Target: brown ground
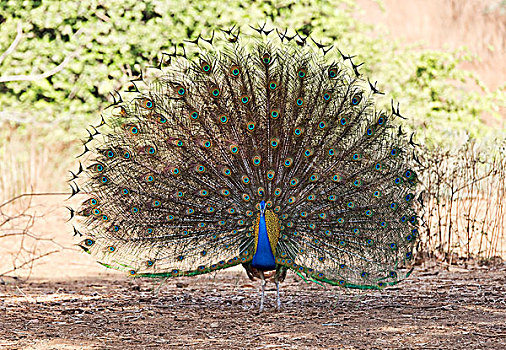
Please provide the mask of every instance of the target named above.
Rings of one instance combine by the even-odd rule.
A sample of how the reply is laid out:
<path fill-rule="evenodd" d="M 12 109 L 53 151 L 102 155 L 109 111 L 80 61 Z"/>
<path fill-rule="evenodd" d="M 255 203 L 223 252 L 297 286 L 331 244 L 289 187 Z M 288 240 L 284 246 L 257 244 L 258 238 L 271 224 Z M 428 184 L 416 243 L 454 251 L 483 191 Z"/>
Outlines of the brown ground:
<path fill-rule="evenodd" d="M 499 263 L 491 268 L 474 265 L 469 268 L 450 266 L 450 272 L 435 268 L 417 267 L 413 276 L 396 287 L 380 292 L 360 292 L 305 283 L 292 273 L 282 285 L 283 310 L 279 313 L 274 310 L 275 292 L 271 284 L 267 293 L 267 311 L 258 315 L 258 282 L 250 282 L 241 268 L 233 268 L 216 274 L 170 280 L 155 293 L 160 281 L 133 279 L 97 264 L 92 257 L 72 245 L 80 239 L 72 237 L 72 223 L 65 223 L 68 213 L 64 206 L 77 204 L 59 197 L 38 197 L 32 199 L 31 208 L 23 217 L 9 221 L 0 228 L 0 271 L 0 302 L 0 349 L 148 349 L 152 348 L 171 349 L 330 349 L 410 348 L 427 349 L 506 349 L 506 263 Z M 0 209 L 12 219 L 24 210 L 24 201 Z M 55 251 L 29 265 L 32 250 L 40 255 Z M 32 226 L 23 223 L 33 216 L 37 216 Z M 24 236 L 17 235 L 23 227 L 28 227 Z"/>
<path fill-rule="evenodd" d="M 242 349 L 397 349 L 506 349 L 506 265 L 502 264 L 491 269 L 478 267 L 451 272 L 418 269 L 413 277 L 396 287 L 380 292 L 355 292 L 334 288 L 324 288 L 315 284 L 306 284 L 291 274 L 282 286 L 283 311 L 277 313 L 274 308 L 275 292 L 272 286 L 267 293 L 267 312 L 258 313 L 258 283 L 251 284 L 243 272 L 221 272 L 216 275 L 171 280 L 161 287 L 158 295 L 153 291 L 159 285 L 154 281 L 123 278 L 85 279 L 50 282 L 13 283 L 9 280 L 0 286 L 0 349 Z"/>

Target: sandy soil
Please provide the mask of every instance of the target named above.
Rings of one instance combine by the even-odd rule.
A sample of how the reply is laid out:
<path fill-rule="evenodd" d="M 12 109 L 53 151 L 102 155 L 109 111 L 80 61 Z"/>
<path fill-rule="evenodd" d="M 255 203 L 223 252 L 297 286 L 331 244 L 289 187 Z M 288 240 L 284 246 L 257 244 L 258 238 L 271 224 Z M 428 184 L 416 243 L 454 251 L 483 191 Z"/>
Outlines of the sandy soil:
<path fill-rule="evenodd" d="M 305 283 L 293 275 L 289 275 L 282 287 L 282 311 L 277 313 L 274 308 L 275 292 L 271 284 L 267 294 L 267 311 L 258 314 L 258 283 L 251 283 L 242 272 L 221 272 L 216 275 L 170 280 L 156 292 L 158 281 L 122 278 L 86 279 L 51 282 L 44 281 L 24 283 L 5 281 L 0 287 L 0 349 L 245 349 L 447 349 L 506 349 L 506 264 L 501 264 L 490 269 L 477 267 L 450 272 L 431 269 L 418 269 L 413 277 L 396 287 L 379 292 L 357 292 Z"/>

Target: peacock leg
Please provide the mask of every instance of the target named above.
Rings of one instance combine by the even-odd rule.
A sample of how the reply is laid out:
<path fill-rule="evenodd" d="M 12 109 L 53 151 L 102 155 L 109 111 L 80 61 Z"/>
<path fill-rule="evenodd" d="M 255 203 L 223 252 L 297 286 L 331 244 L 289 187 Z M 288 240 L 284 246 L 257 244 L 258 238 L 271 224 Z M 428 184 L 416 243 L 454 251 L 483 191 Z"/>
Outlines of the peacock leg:
<path fill-rule="evenodd" d="M 264 306 L 264 298 L 266 281 L 265 278 L 263 271 L 260 270 L 259 273 L 261 280 L 261 287 L 262 289 L 261 294 L 261 298 L 259 311 L 262 312 L 263 312 Z"/>
<path fill-rule="evenodd" d="M 276 277 L 275 281 L 276 285 L 276 289 L 277 294 L 276 296 L 277 308 L 278 312 L 281 308 L 281 305 L 279 289 L 279 282 L 277 274 Z"/>

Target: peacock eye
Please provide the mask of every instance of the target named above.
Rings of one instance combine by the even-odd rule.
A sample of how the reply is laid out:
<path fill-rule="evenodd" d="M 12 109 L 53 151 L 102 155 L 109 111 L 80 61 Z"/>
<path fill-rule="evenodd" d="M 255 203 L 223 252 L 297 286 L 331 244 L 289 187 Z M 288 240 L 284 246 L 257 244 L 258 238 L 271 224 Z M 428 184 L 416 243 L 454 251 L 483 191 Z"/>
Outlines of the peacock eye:
<path fill-rule="evenodd" d="M 245 105 L 249 103 L 250 99 L 249 96 L 245 95 L 241 95 L 240 97 L 240 101 Z"/>
<path fill-rule="evenodd" d="M 271 62 L 271 55 L 269 53 L 265 53 L 262 57 L 262 61 L 265 65 L 269 65 Z"/>
<path fill-rule="evenodd" d="M 301 136 L 304 130 L 303 128 L 299 127 L 298 127 L 294 129 L 294 135 L 297 136 Z"/>
<path fill-rule="evenodd" d="M 353 95 L 351 99 L 351 104 L 355 106 L 359 104 L 361 102 L 362 98 L 362 94 L 361 93 L 357 93 Z"/>
<path fill-rule="evenodd" d="M 233 173 L 231 171 L 228 167 L 224 167 L 222 170 L 223 175 L 228 176 L 229 176 Z"/>
<path fill-rule="evenodd" d="M 149 110 L 153 109 L 154 105 L 151 99 L 144 98 L 146 99 L 141 100 L 141 107 L 142 107 Z"/>
<path fill-rule="evenodd" d="M 210 93 L 212 97 L 217 98 L 220 96 L 221 92 L 218 86 L 214 85 L 212 85 L 209 90 Z"/>
<path fill-rule="evenodd" d="M 222 124 L 226 124 L 228 122 L 228 118 L 227 115 L 221 115 L 219 118 L 219 119 Z"/>
<path fill-rule="evenodd" d="M 186 90 L 184 86 L 180 85 L 177 85 L 175 89 L 178 95 L 180 96 L 184 96 L 186 94 Z"/>
<path fill-rule="evenodd" d="M 330 79 L 333 79 L 337 77 L 338 73 L 337 68 L 333 67 L 330 67 L 328 70 L 328 75 Z"/>
<path fill-rule="evenodd" d="M 279 111 L 276 109 L 274 109 L 270 111 L 270 115 L 273 119 L 277 119 L 279 116 Z"/>
<path fill-rule="evenodd" d="M 199 113 L 196 111 L 191 111 L 190 114 L 190 118 L 193 120 L 197 120 L 199 117 Z"/>
<path fill-rule="evenodd" d="M 156 114 L 155 117 L 156 121 L 160 124 L 164 124 L 168 121 L 167 120 L 164 116 L 160 114 Z"/>
<path fill-rule="evenodd" d="M 211 71 L 211 67 L 209 63 L 205 61 L 201 61 L 200 66 L 201 70 L 205 73 L 209 73 Z"/>
<path fill-rule="evenodd" d="M 241 71 L 239 66 L 235 65 L 233 65 L 230 69 L 230 75 L 234 77 L 238 77 L 240 75 Z"/>
<path fill-rule="evenodd" d="M 100 172 L 104 171 L 105 168 L 103 164 L 101 163 L 97 163 L 92 165 L 89 167 L 93 172 Z"/>

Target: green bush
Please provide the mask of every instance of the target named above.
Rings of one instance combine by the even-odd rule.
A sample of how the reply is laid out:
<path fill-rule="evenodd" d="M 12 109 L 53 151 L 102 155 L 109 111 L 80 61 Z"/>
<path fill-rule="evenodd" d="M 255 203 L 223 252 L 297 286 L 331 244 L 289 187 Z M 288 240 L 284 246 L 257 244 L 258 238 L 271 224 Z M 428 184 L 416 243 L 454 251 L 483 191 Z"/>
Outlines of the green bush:
<path fill-rule="evenodd" d="M 385 34 L 376 32 L 374 28 L 355 19 L 354 14 L 361 9 L 351 0 L 331 1 L 327 0 L 241 1 L 205 1 L 149 0 L 14 1 L 3 1 L 0 5 L 0 54 L 6 51 L 15 38 L 17 25 L 21 25 L 23 35 L 18 45 L 0 64 L 0 78 L 19 75 L 37 75 L 54 69 L 67 57 L 71 57 L 67 65 L 58 73 L 45 78 L 25 81 L 17 79 L 0 84 L 0 123 L 4 126 L 0 134 L 0 155 L 5 153 L 12 131 L 19 134 L 36 132 L 38 147 L 46 147 L 55 141 L 74 144 L 60 156 L 66 160 L 78 147 L 77 139 L 86 137 L 83 127 L 98 121 L 101 110 L 113 100 L 108 92 L 122 89 L 130 78 L 139 74 L 146 66 L 156 64 L 163 52 L 172 52 L 174 44 L 188 38 L 196 38 L 199 33 L 209 37 L 212 31 L 237 25 L 247 30 L 249 25 L 255 26 L 266 22 L 271 26 L 296 30 L 302 34 L 310 34 L 318 41 L 339 47 L 343 52 L 356 54 L 355 62 L 367 62 L 360 70 L 373 81 L 379 80 L 378 88 L 387 92 L 387 97 L 380 99 L 379 105 L 390 110 L 390 97 L 401 102 L 401 113 L 409 118 L 405 123 L 406 129 L 417 130 L 418 140 L 430 144 L 441 144 L 459 137 L 465 142 L 469 138 L 493 137 L 504 131 L 487 127 L 479 118 L 485 114 L 498 115 L 498 106 L 506 105 L 504 88 L 493 93 L 488 92 L 477 79 L 467 72 L 457 68 L 458 64 L 470 58 L 463 51 L 447 52 L 422 50 L 418 47 L 408 47 L 394 41 L 381 39 Z M 483 91 L 475 92 L 468 89 L 469 83 L 477 84 Z"/>

